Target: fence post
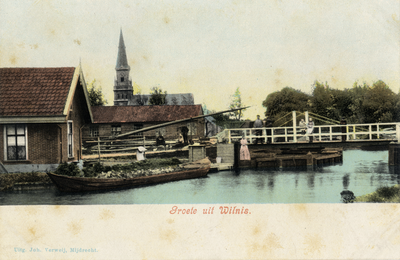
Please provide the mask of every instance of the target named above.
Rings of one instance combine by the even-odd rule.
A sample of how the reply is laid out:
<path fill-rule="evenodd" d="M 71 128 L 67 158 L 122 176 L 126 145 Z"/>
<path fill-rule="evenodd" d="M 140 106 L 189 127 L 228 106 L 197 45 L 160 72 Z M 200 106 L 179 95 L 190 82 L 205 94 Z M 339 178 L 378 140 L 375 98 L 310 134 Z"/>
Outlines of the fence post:
<path fill-rule="evenodd" d="M 98 146 L 98 156 L 99 164 L 101 162 L 101 158 L 100 147 L 100 137 L 98 137 L 98 144 L 97 142 Z"/>
<path fill-rule="evenodd" d="M 370 123 L 368 130 L 369 128 L 369 140 L 372 140 L 372 126 Z"/>
<path fill-rule="evenodd" d="M 145 136 L 143 134 L 143 146 L 145 149 Z"/>
<path fill-rule="evenodd" d="M 397 142 L 399 142 L 400 138 L 400 124 L 398 124 L 400 123 L 396 124 L 396 134 Z"/>
<path fill-rule="evenodd" d="M 376 127 L 376 138 L 379 139 L 380 139 L 379 136 L 379 124 L 377 124 Z"/>
<path fill-rule="evenodd" d="M 297 138 L 296 136 L 297 132 L 296 123 L 297 125 L 296 116 L 296 111 L 292 111 L 293 121 L 293 142 L 295 143 L 297 142 Z"/>

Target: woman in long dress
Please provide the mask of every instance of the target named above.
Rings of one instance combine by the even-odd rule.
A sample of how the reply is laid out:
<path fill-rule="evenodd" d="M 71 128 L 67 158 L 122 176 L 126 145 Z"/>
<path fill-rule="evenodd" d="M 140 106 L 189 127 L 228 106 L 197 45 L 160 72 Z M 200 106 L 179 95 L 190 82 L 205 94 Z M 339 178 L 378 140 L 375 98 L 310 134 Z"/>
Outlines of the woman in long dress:
<path fill-rule="evenodd" d="M 311 143 L 313 142 L 313 138 L 314 122 L 313 123 L 312 118 L 309 118 L 309 121 L 307 125 L 307 133 L 309 137 L 309 142 Z"/>
<path fill-rule="evenodd" d="M 247 144 L 247 140 L 243 135 L 242 138 L 240 141 L 241 146 L 240 151 L 240 160 L 250 160 L 250 155 Z"/>

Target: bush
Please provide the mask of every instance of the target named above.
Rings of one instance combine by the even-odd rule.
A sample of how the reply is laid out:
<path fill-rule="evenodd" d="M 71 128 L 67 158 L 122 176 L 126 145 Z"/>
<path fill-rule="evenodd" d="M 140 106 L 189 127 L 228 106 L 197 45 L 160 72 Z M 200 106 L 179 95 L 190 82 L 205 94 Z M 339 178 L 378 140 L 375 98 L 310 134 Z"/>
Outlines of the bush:
<path fill-rule="evenodd" d="M 399 189 L 398 188 L 393 186 L 391 187 L 383 186 L 385 187 L 381 187 L 376 191 L 379 196 L 382 197 L 386 199 L 390 199 L 398 194 Z"/>
<path fill-rule="evenodd" d="M 384 202 L 384 199 L 377 194 L 378 193 L 374 193 L 368 198 L 368 202 L 373 202 L 380 203 Z"/>
<path fill-rule="evenodd" d="M 0 174 L 0 191 L 3 190 L 12 189 L 15 183 L 24 182 L 37 182 L 48 183 L 52 183 L 52 182 L 49 177 L 45 173 L 35 172 L 29 172 L 27 173 L 14 173 Z"/>
<path fill-rule="evenodd" d="M 63 162 L 65 163 L 61 163 L 57 168 L 55 172 L 55 174 L 70 176 L 80 176 L 81 171 L 80 170 L 78 166 L 73 163 L 71 163 Z"/>

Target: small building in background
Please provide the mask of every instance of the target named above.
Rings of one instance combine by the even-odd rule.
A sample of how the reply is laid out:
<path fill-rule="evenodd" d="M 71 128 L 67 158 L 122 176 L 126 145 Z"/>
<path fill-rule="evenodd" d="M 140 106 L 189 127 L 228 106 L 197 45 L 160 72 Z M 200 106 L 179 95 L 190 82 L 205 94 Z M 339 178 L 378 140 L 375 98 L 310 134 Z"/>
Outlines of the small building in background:
<path fill-rule="evenodd" d="M 181 93 L 179 94 L 166 94 L 165 101 L 165 105 L 194 105 L 194 98 L 192 93 Z M 146 105 L 150 105 L 149 103 L 150 97 L 151 99 L 151 94 L 137 94 L 130 97 L 128 101 L 128 105 L 137 106 Z"/>
<path fill-rule="evenodd" d="M 207 116 L 206 118 L 205 116 L 206 132 L 206 137 L 211 137 L 215 136 L 224 129 L 216 124 L 216 120 L 211 116 Z"/>
<path fill-rule="evenodd" d="M 93 123 L 85 126 L 83 129 L 83 134 L 84 140 L 97 140 L 98 137 L 103 138 L 108 138 L 112 137 L 144 128 L 168 122 L 195 117 L 203 114 L 201 105 L 165 105 L 157 106 L 102 106 L 92 107 L 93 119 Z M 204 137 L 205 129 L 205 123 L 204 118 L 183 122 L 135 134 L 140 137 L 143 136 L 154 138 L 160 133 L 166 140 L 177 139 L 185 126 L 188 130 L 188 138 L 192 139 Z"/>
<path fill-rule="evenodd" d="M 0 162 L 8 172 L 53 171 L 61 162 L 73 162 L 81 159 L 81 144 L 82 136 L 81 132 L 83 124 L 92 122 L 92 117 L 85 80 L 79 65 L 78 67 L 44 68 L 0 68 Z"/>

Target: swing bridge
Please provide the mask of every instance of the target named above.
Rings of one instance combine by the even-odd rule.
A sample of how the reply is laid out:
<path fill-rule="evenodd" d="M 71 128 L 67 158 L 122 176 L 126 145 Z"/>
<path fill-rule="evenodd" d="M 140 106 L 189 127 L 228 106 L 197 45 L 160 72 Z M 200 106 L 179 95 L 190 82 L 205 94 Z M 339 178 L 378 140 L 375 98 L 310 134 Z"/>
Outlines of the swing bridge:
<path fill-rule="evenodd" d="M 218 142 L 223 143 L 234 143 L 240 141 L 243 135 L 251 145 L 258 139 L 265 144 L 280 145 L 298 145 L 308 143 L 310 135 L 305 131 L 305 128 L 299 126 L 297 122 L 299 122 L 301 118 L 305 119 L 306 125 L 311 116 L 314 123 L 314 129 L 312 134 L 313 138 L 313 145 L 336 146 L 346 146 L 357 145 L 370 146 L 388 144 L 391 142 L 397 142 L 400 138 L 400 123 L 396 122 L 390 123 L 351 124 L 348 124 L 344 121 L 336 121 L 307 111 L 303 112 L 291 111 L 292 116 L 288 120 L 289 113 L 274 122 L 276 126 L 277 122 L 279 126 L 275 127 L 251 128 L 237 128 L 225 129 L 217 135 Z M 261 131 L 261 135 L 256 135 L 257 131 Z"/>

